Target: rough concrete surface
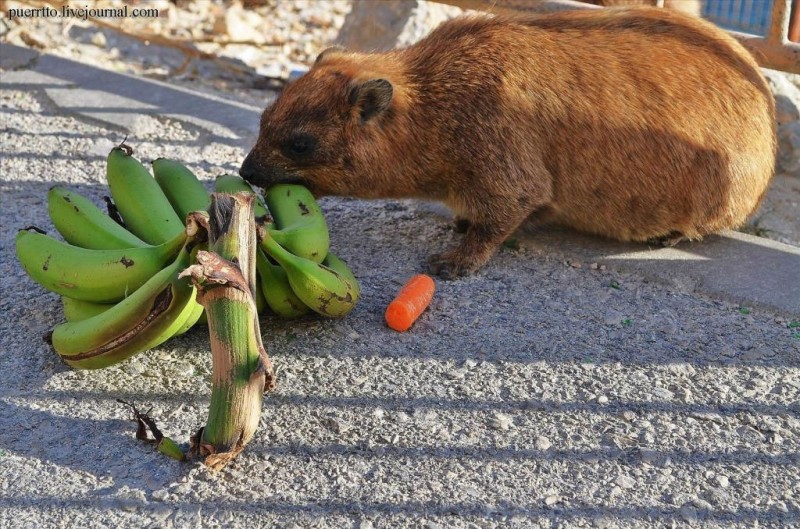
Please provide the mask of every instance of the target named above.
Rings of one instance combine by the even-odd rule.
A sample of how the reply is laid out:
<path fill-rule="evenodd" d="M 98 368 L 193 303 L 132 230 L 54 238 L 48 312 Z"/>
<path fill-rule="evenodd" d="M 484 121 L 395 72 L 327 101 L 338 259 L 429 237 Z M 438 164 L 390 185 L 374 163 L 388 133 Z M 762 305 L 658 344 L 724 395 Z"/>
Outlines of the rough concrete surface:
<path fill-rule="evenodd" d="M 126 134 L 126 128 L 59 106 L 44 86 L 20 82 L 20 78 L 40 80 L 35 60 L 13 73 L 0 72 L 0 158 L 2 226 L 0 245 L 0 527 L 655 527 L 697 525 L 707 527 L 785 527 L 800 522 L 800 332 L 797 312 L 747 297 L 704 288 L 714 267 L 688 273 L 691 283 L 607 257 L 632 250 L 606 242 L 600 258 L 591 245 L 580 249 L 580 236 L 552 231 L 521 239 L 521 249 L 503 249 L 481 273 L 463 280 L 439 283 L 433 304 L 411 331 L 399 335 L 383 325 L 383 310 L 406 278 L 419 271 L 426 256 L 453 243 L 450 220 L 413 201 L 321 200 L 331 230 L 333 250 L 349 263 L 362 284 L 363 297 L 353 313 L 338 321 L 308 317 L 290 322 L 264 318 L 263 339 L 278 369 L 278 390 L 266 397 L 260 429 L 244 453 L 226 469 L 214 474 L 198 463 L 176 463 L 136 440 L 129 412 L 114 400 L 121 397 L 149 409 L 167 435 L 184 442 L 205 421 L 209 395 L 210 353 L 205 329 L 201 327 L 116 367 L 98 371 L 74 371 L 64 366 L 40 337 L 63 319 L 59 301 L 27 278 L 14 257 L 15 229 L 32 224 L 53 231 L 46 212 L 46 191 L 62 183 L 102 203 L 106 152 Z M 219 173 L 237 169 L 255 125 L 223 124 L 226 132 L 190 119 L 137 110 L 128 141 L 145 162 L 164 155 L 184 161 L 208 183 Z M 720 256 L 734 250 L 745 265 L 753 242 L 737 234 L 727 247 L 724 236 L 708 245 Z M 763 254 L 796 265 L 796 249 L 784 245 Z M 96 80 L 83 88 L 132 97 Z M 210 97 L 197 115 L 208 117 L 216 112 Z M 769 265 L 762 272 L 765 285 L 775 285 Z M 89 103 L 96 113 L 105 99 L 96 95 Z M 730 274 L 733 255 L 720 274 Z M 786 292 L 797 286 L 788 275 Z M 691 253 L 708 253 L 699 245 Z"/>

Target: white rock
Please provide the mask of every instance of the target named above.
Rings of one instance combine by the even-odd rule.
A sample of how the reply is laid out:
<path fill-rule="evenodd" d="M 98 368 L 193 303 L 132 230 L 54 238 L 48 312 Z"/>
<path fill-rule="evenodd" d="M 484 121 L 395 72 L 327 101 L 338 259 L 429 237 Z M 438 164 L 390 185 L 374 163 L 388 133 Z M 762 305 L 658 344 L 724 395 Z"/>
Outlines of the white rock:
<path fill-rule="evenodd" d="M 684 375 L 692 375 L 696 372 L 694 368 L 690 364 L 686 363 L 673 363 L 668 365 L 668 370 L 670 373 Z"/>
<path fill-rule="evenodd" d="M 178 376 L 183 377 L 189 377 L 193 375 L 195 371 L 195 369 L 193 365 L 187 362 L 180 362 L 173 365 L 173 373 Z"/>
<path fill-rule="evenodd" d="M 616 478 L 615 483 L 620 487 L 624 489 L 630 489 L 635 486 L 636 482 L 632 477 L 621 475 Z"/>
<path fill-rule="evenodd" d="M 779 148 L 778 157 L 778 167 L 784 172 L 791 174 L 800 174 L 800 121 L 794 121 L 780 127 L 778 131 Z"/>
<path fill-rule="evenodd" d="M 238 4 L 232 4 L 226 9 L 223 17 L 218 18 L 215 22 L 213 29 L 215 33 L 220 34 L 227 35 L 230 40 L 235 41 L 251 41 L 262 45 L 265 41 L 264 33 L 250 25 L 247 12 Z"/>
<path fill-rule="evenodd" d="M 154 491 L 152 494 L 152 498 L 156 501 L 165 501 L 169 495 L 169 491 L 165 489 L 161 489 Z"/>
<path fill-rule="evenodd" d="M 454 380 L 461 380 L 465 378 L 466 373 L 466 369 L 461 368 L 463 369 L 459 369 L 452 371 L 448 372 L 446 375 L 449 379 Z"/>
<path fill-rule="evenodd" d="M 506 415 L 498 412 L 490 419 L 489 424 L 491 428 L 499 430 L 507 430 L 513 426 L 513 419 Z"/>
<path fill-rule="evenodd" d="M 417 0 L 385 0 L 378 2 L 371 0 L 354 0 L 352 9 L 346 17 L 337 39 L 338 43 L 349 49 L 360 51 L 376 50 L 381 51 L 407 46 L 421 39 L 442 22 L 460 15 L 463 11 L 459 8 L 436 3 Z"/>
<path fill-rule="evenodd" d="M 655 387 L 653 391 L 654 396 L 660 399 L 665 400 L 672 400 L 674 397 L 674 393 L 665 388 Z"/>
<path fill-rule="evenodd" d="M 281 79 L 284 75 L 284 69 L 282 64 L 276 62 L 263 66 L 257 68 L 256 73 L 261 76 L 274 79 Z"/>
<path fill-rule="evenodd" d="M 127 374 L 135 376 L 143 374 L 145 370 L 141 363 L 137 359 L 132 359 L 124 365 L 123 369 Z"/>
<path fill-rule="evenodd" d="M 693 504 L 696 508 L 706 510 L 708 511 L 713 510 L 713 506 L 707 501 L 701 498 L 696 498 L 693 500 Z"/>
<path fill-rule="evenodd" d="M 107 44 L 107 40 L 104 34 L 99 31 L 92 35 L 91 40 L 92 44 L 98 47 L 104 48 Z"/>
<path fill-rule="evenodd" d="M 784 94 L 775 94 L 776 120 L 779 126 L 784 125 L 790 122 L 800 120 L 800 113 L 797 104 Z"/>
<path fill-rule="evenodd" d="M 764 69 L 762 70 L 775 97 L 776 103 L 776 119 L 779 125 L 784 125 L 792 121 L 800 120 L 800 89 L 792 83 L 786 73 L 773 70 Z"/>
<path fill-rule="evenodd" d="M 546 437 L 542 436 L 538 436 L 535 442 L 535 446 L 537 450 L 544 451 L 548 450 L 552 445 L 551 441 Z"/>

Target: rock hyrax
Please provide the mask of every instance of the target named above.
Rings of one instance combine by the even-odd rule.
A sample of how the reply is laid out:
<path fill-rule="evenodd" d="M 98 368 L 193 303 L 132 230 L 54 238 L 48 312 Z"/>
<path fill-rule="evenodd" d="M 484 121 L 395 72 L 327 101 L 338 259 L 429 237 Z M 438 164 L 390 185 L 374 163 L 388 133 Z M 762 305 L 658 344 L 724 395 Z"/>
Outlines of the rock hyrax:
<path fill-rule="evenodd" d="M 455 211 L 466 233 L 458 246 L 429 260 L 432 271 L 446 278 L 468 273 L 485 264 L 498 247 L 525 219 L 553 222 L 603 236 L 630 241 L 697 239 L 722 229 L 740 226 L 758 206 L 773 173 L 776 150 L 773 97 L 752 56 L 724 31 L 703 20 L 660 9 L 643 7 L 577 11 L 525 17 L 464 17 L 444 23 L 423 40 L 407 48 L 383 53 L 350 53 L 336 49 L 323 52 L 309 72 L 291 84 L 262 115 L 259 138 L 239 171 L 246 180 L 263 187 L 280 182 L 303 183 L 319 196 L 335 195 L 365 198 L 421 198 L 441 201 Z"/>

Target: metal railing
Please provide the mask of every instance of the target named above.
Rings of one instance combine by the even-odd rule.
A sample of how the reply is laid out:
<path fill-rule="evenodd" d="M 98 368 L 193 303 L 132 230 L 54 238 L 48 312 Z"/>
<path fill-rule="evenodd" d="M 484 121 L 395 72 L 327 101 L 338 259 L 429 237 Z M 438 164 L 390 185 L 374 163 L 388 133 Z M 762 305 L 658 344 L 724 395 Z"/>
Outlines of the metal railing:
<path fill-rule="evenodd" d="M 789 40 L 789 29 L 792 0 L 773 0 L 767 35 L 759 35 L 733 30 L 728 30 L 730 34 L 749 50 L 754 56 L 759 64 L 764 67 L 800 74 L 800 44 Z M 481 10 L 496 13 L 533 12 L 537 13 L 558 11 L 568 9 L 591 9 L 599 7 L 572 0 L 434 0 L 441 3 L 452 5 L 466 9 Z M 794 16 L 796 20 L 800 7 L 796 7 Z M 742 5 L 742 0 L 735 2 L 727 1 L 732 4 Z M 662 5 L 663 1 L 657 1 L 657 5 Z M 713 20 L 714 16 L 708 16 Z M 797 24 L 795 19 L 795 29 Z"/>
<path fill-rule="evenodd" d="M 766 67 L 794 73 L 800 73 L 800 44 L 789 41 L 789 26 L 791 10 L 791 0 L 775 0 L 772 7 L 771 20 L 766 36 L 760 36 L 734 31 L 729 32 L 752 52 L 759 64 Z"/>
<path fill-rule="evenodd" d="M 757 35 L 765 35 L 770 25 L 773 0 L 704 0 L 702 4 L 702 16 L 720 26 L 726 29 Z"/>

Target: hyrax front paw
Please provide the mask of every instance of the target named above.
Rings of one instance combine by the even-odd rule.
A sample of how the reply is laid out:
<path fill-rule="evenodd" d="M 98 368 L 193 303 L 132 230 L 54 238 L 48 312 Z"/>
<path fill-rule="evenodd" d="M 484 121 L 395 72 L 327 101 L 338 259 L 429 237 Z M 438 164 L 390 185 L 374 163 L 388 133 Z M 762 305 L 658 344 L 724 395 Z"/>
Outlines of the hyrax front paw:
<path fill-rule="evenodd" d="M 471 274 L 480 267 L 481 263 L 477 262 L 471 258 L 466 258 L 458 251 L 451 250 L 451 251 L 433 255 L 429 258 L 427 263 L 429 272 L 445 280 L 451 280 Z"/>
<path fill-rule="evenodd" d="M 670 234 L 658 237 L 655 237 L 648 239 L 647 243 L 652 245 L 661 246 L 667 248 L 673 247 L 682 242 L 688 240 L 682 233 L 678 232 L 671 232 Z"/>

